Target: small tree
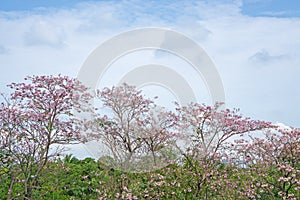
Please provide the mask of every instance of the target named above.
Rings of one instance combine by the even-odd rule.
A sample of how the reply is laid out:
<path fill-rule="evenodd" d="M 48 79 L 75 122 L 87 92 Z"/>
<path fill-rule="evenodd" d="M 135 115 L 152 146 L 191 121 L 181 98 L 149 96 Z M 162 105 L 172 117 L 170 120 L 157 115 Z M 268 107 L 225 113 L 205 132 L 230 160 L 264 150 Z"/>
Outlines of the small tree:
<path fill-rule="evenodd" d="M 24 198 L 31 198 L 32 190 L 38 186 L 39 177 L 48 161 L 61 153 L 61 147 L 54 144 L 66 144 L 81 139 L 81 129 L 80 125 L 81 121 L 73 113 L 87 110 L 87 108 L 82 108 L 81 105 L 87 105 L 91 96 L 87 91 L 87 88 L 77 80 L 60 75 L 56 77 L 52 76 L 30 76 L 24 79 L 27 81 L 23 83 L 13 83 L 8 86 L 13 90 L 10 98 L 6 103 L 2 102 L 0 110 L 0 136 L 1 140 L 0 149 L 8 154 L 6 160 L 10 160 L 13 164 L 11 169 L 18 170 L 19 176 L 11 171 L 10 176 L 12 182 L 8 194 L 8 199 L 11 197 L 12 187 L 15 180 L 24 184 Z"/>

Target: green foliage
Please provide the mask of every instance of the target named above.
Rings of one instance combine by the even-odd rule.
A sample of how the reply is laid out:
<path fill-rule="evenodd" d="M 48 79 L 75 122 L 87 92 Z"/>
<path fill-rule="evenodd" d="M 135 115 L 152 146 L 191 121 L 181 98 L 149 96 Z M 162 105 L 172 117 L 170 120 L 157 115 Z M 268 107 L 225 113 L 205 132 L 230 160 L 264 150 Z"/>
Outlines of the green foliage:
<path fill-rule="evenodd" d="M 177 199 L 241 199 L 241 194 L 246 194 L 248 185 L 256 184 L 259 179 L 259 175 L 253 176 L 254 172 L 246 168 L 241 168 L 229 164 L 219 163 L 216 172 L 205 179 L 203 176 L 205 168 L 197 161 L 192 165 L 188 162 L 181 166 L 177 164 L 171 164 L 161 169 L 141 173 L 127 172 L 111 168 L 104 163 L 105 160 L 110 158 L 103 158 L 97 161 L 91 158 L 80 160 L 69 155 L 64 158 L 48 163 L 43 174 L 39 177 L 37 185 L 32 192 L 32 199 L 93 199 Z M 0 170 L 1 183 L 0 188 L 0 195 L 2 199 L 7 199 L 7 192 L 10 182 L 10 178 L 3 166 Z M 23 199 L 17 195 L 22 192 L 24 187 L 21 182 L 17 181 L 23 178 L 18 176 L 12 192 L 13 199 Z M 275 187 L 273 196 L 265 191 L 256 191 L 260 198 L 258 199 L 282 199 L 276 193 L 278 192 Z M 270 168 L 269 181 L 277 177 L 276 170 Z M 198 177 L 194 175 L 195 170 L 190 169 L 197 166 Z"/>

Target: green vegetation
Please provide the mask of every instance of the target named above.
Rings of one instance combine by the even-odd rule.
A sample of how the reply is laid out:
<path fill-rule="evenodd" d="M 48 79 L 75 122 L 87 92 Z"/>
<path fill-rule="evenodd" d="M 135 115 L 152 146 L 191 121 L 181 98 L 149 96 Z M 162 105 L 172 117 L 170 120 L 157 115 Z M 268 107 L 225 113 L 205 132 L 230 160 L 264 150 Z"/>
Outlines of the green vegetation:
<path fill-rule="evenodd" d="M 233 165 L 218 163 L 217 170 L 211 174 L 198 186 L 199 176 L 192 175 L 195 171 L 190 169 L 191 165 L 187 163 L 180 166 L 176 164 L 171 164 L 159 170 L 140 173 L 126 172 L 110 168 L 102 162 L 89 158 L 82 160 L 76 158 L 69 155 L 64 158 L 48 163 L 43 173 L 36 179 L 37 183 L 33 189 L 31 199 L 116 199 L 247 199 L 248 193 L 255 192 L 253 199 L 283 199 L 277 194 L 279 189 L 273 188 L 272 190 L 266 191 L 258 187 L 258 178 L 254 177 L 251 170 L 246 168 L 240 168 Z M 1 199 L 7 199 L 7 192 L 11 180 L 6 168 L 2 167 L 1 172 L 1 178 L 0 193 Z M 24 190 L 23 177 L 16 177 L 16 182 L 11 193 L 12 199 L 23 199 L 22 194 Z M 270 169 L 268 179 L 276 178 L 278 175 L 276 171 Z M 200 171 L 205 169 L 199 165 L 197 170 L 199 174 L 208 174 Z M 299 196 L 299 191 L 289 191 Z"/>

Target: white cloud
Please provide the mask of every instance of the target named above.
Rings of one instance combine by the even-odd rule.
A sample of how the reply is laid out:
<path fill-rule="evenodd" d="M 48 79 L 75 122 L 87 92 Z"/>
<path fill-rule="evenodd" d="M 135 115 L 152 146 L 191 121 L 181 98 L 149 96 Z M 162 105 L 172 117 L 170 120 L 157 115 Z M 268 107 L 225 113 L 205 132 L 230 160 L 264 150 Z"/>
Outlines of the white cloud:
<path fill-rule="evenodd" d="M 300 100 L 300 92 L 298 88 L 300 81 L 299 77 L 300 71 L 300 18 L 255 17 L 245 16 L 241 14 L 242 1 L 194 1 L 162 1 L 164 2 L 132 0 L 133 1 L 108 1 L 81 3 L 71 8 L 44 10 L 32 12 L 0 12 L 0 67 L 2 71 L 0 75 L 1 84 L 0 85 L 1 91 L 5 90 L 5 85 L 13 81 L 21 81 L 24 76 L 31 74 L 56 74 L 61 73 L 76 76 L 82 64 L 91 51 L 107 39 L 121 32 L 135 28 L 152 26 L 170 28 L 183 33 L 195 40 L 203 47 L 214 61 L 221 75 L 225 89 L 228 107 L 241 107 L 242 113 L 262 119 L 282 122 L 293 126 L 300 126 L 299 120 L 300 114 L 296 109 Z M 249 63 L 249 58 L 255 61 Z M 261 64 L 264 67 L 256 67 Z"/>
<path fill-rule="evenodd" d="M 24 33 L 24 36 L 25 44 L 30 46 L 33 45 L 44 45 L 56 47 L 60 47 L 63 46 L 64 42 L 64 32 L 62 28 L 62 27 L 56 25 L 44 20 L 36 20 L 30 27 L 28 31 Z"/>

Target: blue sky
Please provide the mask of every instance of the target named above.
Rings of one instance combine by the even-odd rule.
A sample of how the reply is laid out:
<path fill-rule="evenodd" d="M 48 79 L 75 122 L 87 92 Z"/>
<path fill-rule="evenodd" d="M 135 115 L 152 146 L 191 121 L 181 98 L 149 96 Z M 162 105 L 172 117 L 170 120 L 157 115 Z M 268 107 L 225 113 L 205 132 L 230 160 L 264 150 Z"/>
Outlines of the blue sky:
<path fill-rule="evenodd" d="M 241 13 L 251 16 L 270 16 L 291 17 L 300 17 L 300 0 L 244 0 L 241 9 Z M 41 0 L 2 0 L 0 6 L 0 10 L 5 11 L 27 11 L 37 9 L 42 7 L 55 8 L 66 8 L 71 7 L 81 2 L 97 2 L 97 0 L 92 1 L 92 0 L 88 1 L 78 0 L 51 0 L 47 1 Z M 164 0 L 159 2 L 159 4 L 163 4 L 166 2 L 171 2 L 168 0 Z M 220 0 L 216 3 L 225 2 Z M 118 3 L 117 0 L 114 2 Z"/>
<path fill-rule="evenodd" d="M 300 36 L 300 0 L 215 0 L 183 1 L 179 0 L 151 1 L 132 0 L 126 1 L 94 1 L 64 0 L 50 1 L 2 0 L 0 4 L 0 92 L 6 92 L 6 84 L 22 81 L 26 75 L 41 74 L 56 74 L 61 73 L 75 77 L 89 54 L 98 46 L 111 37 L 122 32 L 143 27 L 158 27 L 171 29 L 182 33 L 193 39 L 204 49 L 214 62 L 221 76 L 225 90 L 226 98 L 226 104 L 231 108 L 240 108 L 245 115 L 255 118 L 300 127 L 300 110 L 298 109 L 300 100 Z M 120 78 L 117 72 L 119 66 L 123 65 L 129 69 L 133 66 L 139 66 L 153 62 L 176 67 L 180 72 L 180 66 L 186 65 L 173 56 L 151 51 L 144 51 L 137 53 L 133 53 L 119 60 L 112 66 L 110 75 L 103 79 L 103 85 L 112 81 L 112 75 L 116 80 Z M 203 85 L 193 82 L 193 75 L 191 71 L 186 76 L 205 103 L 208 98 L 207 92 L 203 91 Z"/>
<path fill-rule="evenodd" d="M 35 9 L 41 7 L 45 7 L 64 8 L 72 6 L 73 6 L 77 3 L 82 1 L 80 0 L 51 0 L 47 1 L 43 0 L 2 0 L 0 6 L 1 10 L 6 11 L 19 11 L 30 10 Z"/>
<path fill-rule="evenodd" d="M 277 16 L 284 17 L 299 17 L 300 15 L 300 1 L 296 0 L 284 0 L 286 1 L 280 0 L 247 0 L 243 2 L 242 11 L 242 13 L 252 16 L 270 16 L 279 17 Z"/>

